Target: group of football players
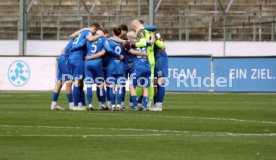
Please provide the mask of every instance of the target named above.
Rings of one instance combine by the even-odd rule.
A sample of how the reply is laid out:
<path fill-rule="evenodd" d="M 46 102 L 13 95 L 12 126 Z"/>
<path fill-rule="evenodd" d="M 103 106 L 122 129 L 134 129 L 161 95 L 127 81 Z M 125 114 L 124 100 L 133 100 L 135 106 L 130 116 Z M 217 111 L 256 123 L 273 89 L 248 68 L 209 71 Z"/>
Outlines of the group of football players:
<path fill-rule="evenodd" d="M 139 110 L 162 111 L 162 106 L 165 93 L 165 82 L 168 71 L 168 60 L 163 39 L 159 33 L 156 33 L 157 28 L 154 26 L 144 26 L 143 20 L 133 20 L 131 23 L 131 31 L 128 31 L 128 27 L 124 24 L 114 27 L 110 35 L 108 31 L 101 29 L 100 25 L 96 23 L 91 24 L 88 28 L 84 28 L 70 35 L 70 41 L 58 57 L 58 65 L 57 82 L 52 97 L 51 110 L 64 110 L 57 103 L 60 91 L 64 83 L 66 83 L 66 92 L 70 110 L 93 110 L 93 94 L 92 89 L 94 84 L 96 88 L 96 93 L 99 103 L 98 110 L 115 110 L 117 111 L 129 109 L 134 111 Z M 126 83 L 129 79 L 129 85 L 130 99 L 128 105 L 125 105 L 126 89 Z M 86 85 L 86 95 L 88 103 L 87 107 L 84 89 Z"/>

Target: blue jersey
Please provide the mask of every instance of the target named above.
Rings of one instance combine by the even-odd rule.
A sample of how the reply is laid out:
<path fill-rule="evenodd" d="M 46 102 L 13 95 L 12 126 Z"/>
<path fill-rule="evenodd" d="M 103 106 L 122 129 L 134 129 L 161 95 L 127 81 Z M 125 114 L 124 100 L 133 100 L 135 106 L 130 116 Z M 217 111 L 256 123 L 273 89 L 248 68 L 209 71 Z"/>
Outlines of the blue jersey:
<path fill-rule="evenodd" d="M 68 57 L 67 59 L 66 55 L 60 54 L 58 57 L 58 62 L 60 62 L 67 63 Z"/>
<path fill-rule="evenodd" d="M 125 65 L 125 70 L 131 69 L 131 68 L 135 67 L 134 58 L 135 56 L 127 52 L 124 52 L 123 54 L 124 58 L 123 61 Z"/>
<path fill-rule="evenodd" d="M 71 78 L 67 75 L 71 75 L 71 69 L 69 65 L 67 63 L 67 57 L 65 55 L 61 54 L 58 57 L 58 65 L 57 76 L 57 80 L 60 80 L 65 81 L 70 79 Z M 65 77 L 62 76 L 64 75 Z"/>
<path fill-rule="evenodd" d="M 85 30 L 81 32 L 78 36 L 79 37 L 76 37 L 72 43 L 71 53 L 68 59 L 75 60 L 84 60 L 85 52 L 86 54 L 86 49 L 85 45 L 87 40 L 85 36 L 92 35 L 91 31 L 89 30 Z"/>
<path fill-rule="evenodd" d="M 147 56 L 134 56 L 135 69 L 138 70 L 145 70 L 150 69 L 150 66 L 149 61 Z M 145 52 L 146 54 L 146 47 L 142 48 L 135 48 L 135 50 L 141 52 Z"/>
<path fill-rule="evenodd" d="M 115 75 L 124 75 L 125 71 L 124 70 L 124 64 L 121 60 L 117 59 L 121 56 L 119 55 L 126 55 L 127 51 L 125 49 L 122 45 L 123 44 L 118 43 L 113 40 L 109 40 L 111 41 L 106 41 L 105 49 L 107 50 L 108 54 L 108 74 Z"/>
<path fill-rule="evenodd" d="M 97 53 L 102 51 L 104 50 L 104 46 L 106 41 L 106 38 L 104 37 L 102 37 L 97 40 L 93 42 L 88 41 L 87 39 L 86 43 L 86 47 L 87 49 L 86 56 L 89 56 L 97 54 Z M 88 61 L 87 62 L 102 66 L 103 64 L 103 57 L 100 57 L 96 59 L 92 59 Z"/>
<path fill-rule="evenodd" d="M 65 56 L 68 58 L 70 56 L 71 52 L 70 50 L 71 50 L 73 43 L 74 40 L 70 40 L 68 44 L 66 45 L 65 50 Z"/>

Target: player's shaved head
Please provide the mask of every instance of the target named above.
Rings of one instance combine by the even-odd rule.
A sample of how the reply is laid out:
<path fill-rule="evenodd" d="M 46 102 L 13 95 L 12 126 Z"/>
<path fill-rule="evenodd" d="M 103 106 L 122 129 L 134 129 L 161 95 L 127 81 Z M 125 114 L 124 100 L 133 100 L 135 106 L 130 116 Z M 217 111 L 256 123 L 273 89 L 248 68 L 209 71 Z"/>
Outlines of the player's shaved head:
<path fill-rule="evenodd" d="M 131 31 L 127 33 L 127 38 L 130 40 L 135 40 L 137 35 L 136 34 L 134 31 Z"/>
<path fill-rule="evenodd" d="M 141 24 L 139 20 L 134 20 L 131 22 L 131 26 L 135 26 Z"/>
<path fill-rule="evenodd" d="M 138 20 L 133 20 L 131 23 L 131 28 L 135 31 L 139 30 L 139 29 L 143 28 L 143 24 Z"/>

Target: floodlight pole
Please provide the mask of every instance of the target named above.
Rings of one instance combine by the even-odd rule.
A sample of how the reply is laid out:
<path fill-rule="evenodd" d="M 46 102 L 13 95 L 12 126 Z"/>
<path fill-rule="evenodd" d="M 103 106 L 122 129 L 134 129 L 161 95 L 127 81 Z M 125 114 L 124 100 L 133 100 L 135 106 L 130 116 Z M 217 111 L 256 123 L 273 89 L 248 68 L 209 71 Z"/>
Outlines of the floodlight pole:
<path fill-rule="evenodd" d="M 182 27 L 183 29 L 182 24 L 183 11 L 179 11 L 179 41 L 182 41 Z"/>
<path fill-rule="evenodd" d="M 149 0 L 149 25 L 154 25 L 155 24 L 154 20 L 155 14 L 155 0 Z"/>
<path fill-rule="evenodd" d="M 212 18 L 209 22 L 209 24 L 208 29 L 209 27 L 208 36 L 208 41 L 211 42 L 212 40 Z"/>
<path fill-rule="evenodd" d="M 137 1 L 138 7 L 138 17 L 137 15 L 138 19 L 141 19 L 141 0 L 139 0 Z"/>
<path fill-rule="evenodd" d="M 155 14 L 157 12 L 162 2 L 162 0 L 159 0 L 159 1 L 156 6 L 155 9 Z"/>
<path fill-rule="evenodd" d="M 36 0 L 32 0 L 28 6 L 26 12 L 29 13 L 33 5 Z"/>
<path fill-rule="evenodd" d="M 275 39 L 275 17 L 272 17 L 272 22 L 271 26 L 272 30 L 270 31 L 272 32 L 271 35 L 272 33 L 271 40 L 272 41 L 276 40 Z"/>
<path fill-rule="evenodd" d="M 19 55 L 20 55 L 24 56 L 26 53 L 26 27 L 25 22 L 26 24 L 25 19 L 26 21 L 25 14 L 25 0 L 20 0 L 19 5 L 19 21 L 18 32 L 19 48 Z"/>
<path fill-rule="evenodd" d="M 81 0 L 83 4 L 88 15 L 88 19 L 87 24 L 88 22 L 87 26 L 91 25 L 90 24 L 91 19 L 91 15 L 93 12 L 95 8 L 98 1 L 99 0 L 95 0 L 93 4 L 89 10 L 88 5 L 87 7 L 86 2 L 83 0 Z"/>
<path fill-rule="evenodd" d="M 259 17 L 259 41 L 262 41 L 262 16 L 260 12 L 258 19 Z"/>
<path fill-rule="evenodd" d="M 44 20 L 43 13 L 41 13 L 40 20 L 40 36 L 42 41 L 43 39 L 44 32 L 43 34 L 44 31 L 43 28 Z"/>
<path fill-rule="evenodd" d="M 224 31 L 224 53 L 223 53 L 225 57 L 226 53 L 226 48 L 227 34 L 227 25 L 226 27 L 227 23 L 227 14 L 228 14 L 231 7 L 234 1 L 235 0 L 231 0 L 227 6 L 227 7 L 225 10 L 221 1 L 221 0 L 218 0 L 219 4 L 222 9 L 224 17 L 224 27 L 223 25 Z"/>

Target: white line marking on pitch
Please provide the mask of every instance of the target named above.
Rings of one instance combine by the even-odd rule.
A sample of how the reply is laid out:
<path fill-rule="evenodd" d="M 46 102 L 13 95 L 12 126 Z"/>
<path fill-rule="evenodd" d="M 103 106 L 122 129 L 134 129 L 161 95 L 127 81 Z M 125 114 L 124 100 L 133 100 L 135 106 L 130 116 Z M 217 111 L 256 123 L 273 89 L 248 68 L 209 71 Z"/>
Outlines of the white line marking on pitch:
<path fill-rule="evenodd" d="M 84 138 L 91 137 L 152 137 L 171 136 L 176 136 L 195 137 L 276 137 L 276 133 L 260 134 L 256 133 L 226 133 L 228 132 L 223 133 L 219 133 L 213 132 L 214 133 L 208 132 L 201 132 L 203 133 L 193 134 L 132 134 L 117 134 L 119 135 L 113 134 L 105 134 L 107 135 L 101 134 L 82 135 L 68 135 L 48 134 L 44 134 L 46 135 L 40 134 L 37 135 L 33 134 L 13 135 L 9 134 L 5 135 L 0 135 L 0 137 L 80 137 Z"/>
<path fill-rule="evenodd" d="M 164 134 L 132 134 L 134 135 L 128 134 L 120 134 L 122 135 L 110 134 L 105 135 L 103 134 L 99 134 L 83 135 L 63 135 L 51 134 L 39 135 L 31 134 L 28 134 L 24 135 L 0 135 L 0 137 L 80 137 L 84 138 L 91 137 L 146 137 L 163 136 L 167 136 Z"/>
<path fill-rule="evenodd" d="M 270 121 L 263 121 L 251 120 L 247 120 L 231 118 L 225 118 L 209 117 L 204 117 L 188 116 L 170 116 L 154 115 L 140 114 L 138 115 L 129 115 L 132 116 L 142 116 L 151 117 L 168 118 L 176 118 L 193 119 L 207 120 L 224 121 L 230 121 L 237 122 L 254 123 L 271 124 L 276 124 L 276 122 Z M 108 113 L 106 114 L 100 113 L 96 113 L 94 114 L 107 115 L 121 116 L 123 114 L 112 114 Z"/>
<path fill-rule="evenodd" d="M 83 127 L 75 126 L 77 127 L 67 126 L 24 126 L 8 125 L 0 125 L 0 127 L 7 128 L 42 128 L 59 129 L 79 129 L 100 130 L 105 130 L 122 131 L 131 131 L 148 132 L 156 132 L 173 133 L 188 133 L 188 131 L 183 131 L 167 130 L 163 130 L 147 129 L 128 128 L 105 128 L 89 127 Z"/>
<path fill-rule="evenodd" d="M 100 137 L 109 136 L 109 137 L 116 136 L 124 137 L 125 136 L 134 136 L 132 137 L 139 136 L 188 136 L 209 137 L 207 136 L 216 137 L 242 137 L 240 136 L 249 137 L 249 136 L 256 137 L 276 137 L 276 133 L 241 133 L 221 132 L 206 132 L 186 131 L 165 130 L 140 129 L 130 128 L 99 128 L 79 127 L 75 127 L 55 126 L 25 126 L 5 125 L 0 125 L 0 127 L 11 128 L 41 128 L 62 129 L 84 129 L 103 130 L 107 130 L 128 131 L 132 131 L 153 132 L 160 132 L 157 134 L 136 134 L 130 135 L 132 134 L 122 135 L 115 135 L 117 134 L 112 135 L 106 134 L 108 135 L 98 134 L 100 135 L 96 134 L 90 135 L 90 137 L 96 137 L 96 136 Z M 14 136 L 31 137 L 51 137 L 51 135 L 35 135 L 29 134 L 31 135 L 15 135 Z M 89 135 L 57 135 L 53 134 L 52 137 L 59 137 L 57 136 L 64 137 L 75 137 L 88 136 L 89 138 Z M 0 136 L 4 137 L 5 136 L 12 136 L 14 135 L 1 135 Z"/>
<path fill-rule="evenodd" d="M 121 114 L 103 113 L 98 113 L 94 112 L 93 114 L 91 111 L 91 114 L 98 115 L 116 116 L 123 116 L 121 115 L 128 116 L 133 116 L 142 117 L 142 116 L 154 118 L 176 118 L 191 119 L 206 120 L 223 121 L 241 122 L 246 123 L 254 123 L 267 124 L 271 124 L 275 125 L 276 123 L 276 122 L 272 121 L 264 121 L 252 120 L 248 120 L 232 118 L 227 118 L 209 117 L 205 117 L 187 116 L 176 116 L 170 115 L 172 116 L 161 115 L 157 115 L 139 114 Z M 63 113 L 70 114 L 83 114 L 88 112 L 65 112 Z M 19 112 L 6 112 L 10 114 L 17 113 L 21 113 Z M 62 113 L 61 111 L 60 113 Z"/>

